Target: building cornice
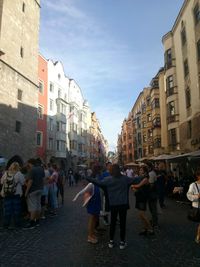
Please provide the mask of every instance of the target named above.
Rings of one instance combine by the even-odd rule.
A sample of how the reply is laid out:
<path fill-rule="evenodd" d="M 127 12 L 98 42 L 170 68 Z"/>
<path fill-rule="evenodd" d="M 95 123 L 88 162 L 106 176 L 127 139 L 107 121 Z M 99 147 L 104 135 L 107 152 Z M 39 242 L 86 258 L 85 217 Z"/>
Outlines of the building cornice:
<path fill-rule="evenodd" d="M 163 43 L 165 39 L 169 37 L 169 35 L 172 35 L 173 37 L 173 34 L 176 29 L 181 18 L 186 7 L 189 3 L 190 0 L 185 0 L 181 8 L 177 17 L 171 30 L 162 37 L 162 41 Z"/>
<path fill-rule="evenodd" d="M 1 62 L 11 69 L 17 73 L 22 77 L 38 88 L 38 85 L 36 84 L 31 80 L 27 77 L 25 76 L 20 72 L 7 63 L 1 59 L 0 58 L 0 62 Z"/>

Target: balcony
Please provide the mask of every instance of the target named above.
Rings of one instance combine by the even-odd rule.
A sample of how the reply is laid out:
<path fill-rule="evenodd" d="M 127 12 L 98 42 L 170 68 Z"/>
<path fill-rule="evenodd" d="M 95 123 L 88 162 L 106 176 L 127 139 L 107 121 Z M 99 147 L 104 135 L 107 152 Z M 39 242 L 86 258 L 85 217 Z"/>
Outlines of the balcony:
<path fill-rule="evenodd" d="M 167 120 L 168 124 L 175 122 L 177 122 L 179 120 L 178 115 L 179 114 L 175 114 L 175 115 L 168 116 Z"/>

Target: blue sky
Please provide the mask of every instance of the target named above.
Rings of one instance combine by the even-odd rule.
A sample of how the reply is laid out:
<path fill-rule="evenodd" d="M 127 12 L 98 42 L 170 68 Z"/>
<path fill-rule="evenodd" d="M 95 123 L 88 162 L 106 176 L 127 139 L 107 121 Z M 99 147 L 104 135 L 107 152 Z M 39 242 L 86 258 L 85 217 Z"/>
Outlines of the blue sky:
<path fill-rule="evenodd" d="M 172 28 L 184 0 L 169 0 L 165 1 L 157 0 L 61 0 L 54 1 L 50 0 L 43 0 L 41 4 L 40 45 L 40 52 L 47 58 L 60 61 L 63 63 L 66 75 L 71 78 L 75 79 L 81 88 L 84 96 L 89 102 L 92 111 L 95 111 L 99 119 L 104 136 L 108 141 L 112 151 L 117 143 L 117 135 L 120 133 L 123 120 L 131 109 L 140 91 L 148 85 L 157 72 L 159 68 L 163 66 L 164 57 L 163 54 L 162 36 Z"/>

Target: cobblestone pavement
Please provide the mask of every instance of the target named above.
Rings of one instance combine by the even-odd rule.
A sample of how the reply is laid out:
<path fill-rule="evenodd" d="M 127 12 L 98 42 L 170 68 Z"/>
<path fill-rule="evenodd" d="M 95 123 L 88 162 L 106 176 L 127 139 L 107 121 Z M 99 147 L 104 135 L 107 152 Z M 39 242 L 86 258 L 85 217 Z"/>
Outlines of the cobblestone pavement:
<path fill-rule="evenodd" d="M 186 217 L 188 206 L 177 203 L 173 200 L 167 200 L 167 207 L 159 217 L 161 228 L 159 233 L 152 237 L 142 237 L 137 234 L 140 229 L 136 211 L 134 208 L 134 197 L 132 192 L 130 195 L 131 208 L 128 213 L 127 226 L 127 237 L 128 247 L 124 250 L 120 250 L 118 246 L 110 250 L 107 246 L 109 226 L 103 226 L 108 230 L 99 237 L 99 242 L 96 246 L 86 243 L 87 235 L 87 214 L 85 208 L 81 208 L 81 199 L 74 203 L 71 201 L 76 192 L 81 188 L 81 184 L 78 187 L 66 188 L 66 201 L 64 207 L 60 208 L 58 217 L 48 218 L 42 222 L 40 226 L 31 230 L 9 230 L 0 232 L 0 267 L 15 266 L 36 266 L 41 267 L 45 266 L 54 267 L 94 267 L 98 266 L 105 267 L 169 267 L 200 267 L 200 246 L 194 242 L 195 229 L 196 225 L 188 221 Z M 116 233 L 117 242 L 120 234 Z"/>

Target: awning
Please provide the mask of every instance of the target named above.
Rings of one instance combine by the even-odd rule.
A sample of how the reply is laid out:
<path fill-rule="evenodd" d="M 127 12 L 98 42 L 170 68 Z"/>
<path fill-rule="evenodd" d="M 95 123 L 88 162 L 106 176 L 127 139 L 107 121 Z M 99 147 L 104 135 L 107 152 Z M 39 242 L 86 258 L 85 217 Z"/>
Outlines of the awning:
<path fill-rule="evenodd" d="M 192 158 L 200 158 L 200 150 L 196 150 L 198 151 L 195 151 L 187 153 L 176 155 L 170 155 L 166 154 L 160 155 L 151 159 L 155 160 L 153 161 L 165 160 L 172 161 L 187 158 L 191 159 Z"/>

